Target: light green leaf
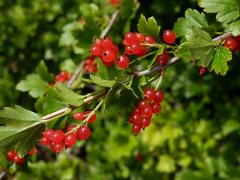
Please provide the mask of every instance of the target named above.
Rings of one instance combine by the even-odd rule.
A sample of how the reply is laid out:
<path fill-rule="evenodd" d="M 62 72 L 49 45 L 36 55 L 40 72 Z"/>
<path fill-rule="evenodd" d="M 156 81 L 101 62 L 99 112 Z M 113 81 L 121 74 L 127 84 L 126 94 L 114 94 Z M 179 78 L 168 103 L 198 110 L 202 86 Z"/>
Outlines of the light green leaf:
<path fill-rule="evenodd" d="M 234 120 L 229 120 L 225 122 L 222 127 L 222 132 L 224 136 L 225 134 L 225 136 L 235 131 L 240 129 L 240 125 L 238 121 Z"/>
<path fill-rule="evenodd" d="M 76 70 L 76 65 L 74 63 L 72 59 L 69 59 L 65 60 L 65 61 L 61 63 L 60 68 L 62 71 L 73 72 L 74 72 L 75 68 Z"/>
<path fill-rule="evenodd" d="M 168 155 L 162 155 L 159 157 L 159 161 L 156 167 L 156 169 L 158 172 L 169 173 L 174 172 L 176 168 L 174 159 Z"/>
<path fill-rule="evenodd" d="M 19 106 L 15 106 L 15 108 L 13 108 L 7 107 L 0 111 L 0 148 L 7 149 L 13 148 L 13 146 L 16 146 L 16 150 L 21 154 L 25 154 L 38 142 L 36 141 L 40 139 L 41 133 L 44 129 L 44 124 L 42 124 L 41 117 L 36 114 Z"/>
<path fill-rule="evenodd" d="M 29 92 L 29 95 L 35 98 L 37 98 L 43 95 L 47 89 L 48 88 L 48 84 L 47 82 L 42 80 L 40 76 L 40 75 L 35 74 L 31 74 L 26 77 L 26 80 L 23 80 L 18 83 L 16 87 L 17 90 L 24 92 Z"/>
<path fill-rule="evenodd" d="M 105 87 L 109 87 L 110 88 L 114 85 L 115 81 L 111 80 L 113 81 L 109 80 L 105 80 L 97 76 L 91 74 L 90 77 L 93 82 L 94 83 L 99 86 Z"/>
<path fill-rule="evenodd" d="M 189 48 L 189 43 L 187 42 L 183 43 L 179 45 L 181 46 L 178 46 L 178 48 L 174 53 L 174 55 L 186 61 L 190 61 L 192 60 L 192 56 Z"/>
<path fill-rule="evenodd" d="M 65 103 L 67 105 L 79 106 L 83 104 L 83 96 L 80 95 L 76 93 L 70 89 L 65 85 L 61 83 L 56 84 L 53 88 L 53 92 L 57 97 L 58 98 L 63 102 L 61 103 Z"/>
<path fill-rule="evenodd" d="M 189 9 L 185 12 L 185 18 L 179 18 L 177 22 L 175 23 L 173 31 L 175 32 L 177 37 L 180 37 L 185 36 L 186 33 L 194 27 L 202 28 L 204 27 L 208 27 L 208 24 L 206 19 L 204 13 L 199 13 L 197 10 Z"/>
<path fill-rule="evenodd" d="M 239 20 L 235 22 L 234 22 L 229 25 L 230 30 L 234 36 L 236 36 L 240 34 L 240 20 Z"/>
<path fill-rule="evenodd" d="M 46 65 L 43 60 L 38 64 L 38 65 L 36 69 L 37 74 L 41 77 L 41 79 L 50 83 L 53 82 L 54 78 L 54 75 L 53 74 L 48 72 L 48 69 Z"/>
<path fill-rule="evenodd" d="M 154 17 L 151 17 L 147 19 L 146 18 L 142 13 L 141 15 L 138 22 L 137 27 L 137 28 L 139 32 L 144 34 L 146 35 L 150 35 L 156 37 L 160 36 L 159 35 L 160 30 L 160 26 L 158 26 L 156 21 Z"/>
<path fill-rule="evenodd" d="M 232 59 L 232 55 L 231 51 L 230 51 L 226 48 L 225 47 L 221 47 L 217 49 L 214 56 L 213 60 L 210 67 L 210 71 L 214 71 L 216 74 L 225 75 L 228 69 L 227 61 L 228 61 Z"/>
<path fill-rule="evenodd" d="M 209 34 L 199 28 L 192 28 L 192 30 L 188 35 L 186 38 L 188 40 L 189 44 L 189 49 L 193 58 L 197 60 L 197 64 L 200 66 L 207 67 L 211 62 L 213 58 L 214 54 L 214 44 Z"/>
<path fill-rule="evenodd" d="M 236 20 L 240 17 L 240 13 L 239 2 L 238 0 L 199 0 L 199 6 L 205 9 L 203 10 L 208 13 L 217 13 L 217 15 L 216 17 L 218 21 L 225 23 L 229 23 Z"/>

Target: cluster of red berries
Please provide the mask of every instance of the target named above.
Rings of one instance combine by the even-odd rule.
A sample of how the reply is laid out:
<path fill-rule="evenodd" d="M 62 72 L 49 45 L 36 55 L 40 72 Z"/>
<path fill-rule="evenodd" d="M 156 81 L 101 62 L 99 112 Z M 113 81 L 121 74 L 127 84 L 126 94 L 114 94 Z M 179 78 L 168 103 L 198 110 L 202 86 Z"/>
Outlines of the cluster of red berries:
<path fill-rule="evenodd" d="M 91 131 L 89 127 L 85 125 L 81 125 L 80 127 L 74 125 L 70 125 L 65 132 L 63 130 L 59 130 L 47 129 L 47 130 L 43 132 L 43 136 L 40 140 L 40 144 L 45 145 L 49 145 L 52 151 L 56 153 L 60 153 L 64 148 L 69 148 L 73 146 L 76 143 L 77 139 L 82 140 L 86 140 L 90 137 Z M 82 121 L 86 120 L 87 117 L 88 119 L 87 123 L 89 124 L 94 123 L 96 119 L 96 115 L 95 114 L 88 117 L 88 116 L 91 112 L 92 111 L 87 111 L 83 113 L 82 112 L 78 112 L 73 115 L 73 118 L 78 121 Z"/>
<path fill-rule="evenodd" d="M 72 75 L 71 73 L 64 71 L 61 72 L 55 76 L 55 82 L 58 83 L 64 83 L 70 79 Z"/>
<path fill-rule="evenodd" d="M 143 128 L 143 130 L 150 125 L 152 116 L 153 114 L 157 114 L 161 111 L 161 107 L 160 103 L 162 102 L 164 95 L 163 91 L 159 89 L 155 91 L 151 88 L 146 88 L 144 91 L 144 95 L 145 99 L 144 100 L 139 102 L 138 106 L 135 108 L 130 117 L 128 121 L 132 124 L 132 131 L 136 136 Z"/>
<path fill-rule="evenodd" d="M 240 35 L 236 37 L 228 37 L 224 42 L 224 46 L 231 50 L 232 51 L 240 51 Z"/>
<path fill-rule="evenodd" d="M 117 56 L 119 49 L 117 45 L 113 43 L 111 39 L 110 38 L 107 38 L 103 39 L 97 39 L 95 43 L 90 49 L 91 52 L 93 57 L 100 57 L 102 61 L 105 66 L 109 67 L 113 65 L 116 58 L 116 64 L 118 67 L 123 69 L 128 67 L 129 63 L 129 58 L 125 55 L 124 54 Z"/>
<path fill-rule="evenodd" d="M 84 71 L 87 73 L 96 73 L 97 71 L 97 65 L 95 61 L 94 62 L 94 58 L 95 57 L 91 56 L 85 60 L 83 66 Z"/>
<path fill-rule="evenodd" d="M 7 159 L 11 162 L 13 162 L 17 164 L 18 165 L 22 165 L 24 164 L 26 160 L 25 158 L 18 155 L 16 151 L 17 150 L 11 150 L 7 152 Z M 31 156 L 35 154 L 36 154 L 37 151 L 36 148 L 32 148 L 32 150 L 28 152 L 28 155 Z"/>
<path fill-rule="evenodd" d="M 122 42 L 125 46 L 125 53 L 128 55 L 135 55 L 139 57 L 146 55 L 148 51 L 148 47 L 143 45 L 145 43 L 150 44 L 154 44 L 155 42 L 155 41 L 154 37 L 150 36 L 146 36 L 143 34 L 141 33 L 129 32 L 125 34 L 123 42 Z"/>

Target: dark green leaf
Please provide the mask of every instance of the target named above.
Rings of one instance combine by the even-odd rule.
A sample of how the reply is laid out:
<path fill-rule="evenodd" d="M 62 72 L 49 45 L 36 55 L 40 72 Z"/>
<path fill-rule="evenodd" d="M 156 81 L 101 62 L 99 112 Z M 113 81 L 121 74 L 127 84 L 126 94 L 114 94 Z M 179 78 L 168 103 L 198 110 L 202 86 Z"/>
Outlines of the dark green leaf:
<path fill-rule="evenodd" d="M 120 15 L 122 19 L 127 19 L 132 15 L 133 11 L 135 5 L 133 0 L 122 0 L 121 2 L 120 11 Z"/>
<path fill-rule="evenodd" d="M 42 80 L 47 81 L 49 83 L 53 82 L 54 80 L 54 76 L 53 74 L 48 72 L 48 69 L 43 60 L 38 64 L 38 65 L 36 69 L 36 73 L 40 76 Z"/>
<path fill-rule="evenodd" d="M 174 55 L 186 61 L 191 61 L 192 59 L 191 53 L 189 48 L 189 44 L 188 42 L 184 42 L 186 43 L 182 43 L 179 47 L 178 45 L 178 49 L 174 52 Z"/>

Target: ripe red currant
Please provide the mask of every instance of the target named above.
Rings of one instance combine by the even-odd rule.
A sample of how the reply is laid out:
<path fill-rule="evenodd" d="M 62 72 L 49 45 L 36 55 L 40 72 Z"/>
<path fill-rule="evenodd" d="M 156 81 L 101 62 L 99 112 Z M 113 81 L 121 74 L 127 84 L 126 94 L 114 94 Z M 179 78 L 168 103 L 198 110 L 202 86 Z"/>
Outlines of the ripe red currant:
<path fill-rule="evenodd" d="M 141 126 L 143 129 L 149 126 L 151 122 L 151 118 L 143 117 L 141 119 Z"/>
<path fill-rule="evenodd" d="M 14 158 L 14 162 L 18 165 L 23 165 L 25 162 L 25 158 L 24 157 L 16 156 Z"/>
<path fill-rule="evenodd" d="M 54 134 L 53 133 L 52 141 L 57 144 L 60 143 L 62 143 L 64 140 L 64 136 L 65 136 L 63 131 L 61 130 L 56 130 Z"/>
<path fill-rule="evenodd" d="M 52 150 L 52 151 L 56 153 L 60 153 L 63 149 L 64 147 L 64 143 L 63 142 L 59 143 L 57 143 L 51 142 L 50 147 Z"/>
<path fill-rule="evenodd" d="M 199 76 L 202 76 L 207 72 L 207 68 L 201 67 L 199 67 Z"/>
<path fill-rule="evenodd" d="M 144 91 L 144 96 L 147 100 L 152 101 L 154 100 L 156 95 L 155 96 L 155 91 L 151 88 L 146 88 Z"/>
<path fill-rule="evenodd" d="M 54 136 L 55 131 L 51 129 L 49 129 L 43 132 L 43 136 L 50 140 L 52 140 L 53 134 Z"/>
<path fill-rule="evenodd" d="M 84 113 L 80 112 L 76 112 L 73 116 L 74 119 L 77 120 L 81 121 L 85 119 L 85 117 Z"/>
<path fill-rule="evenodd" d="M 36 148 L 32 148 L 28 153 L 29 156 L 32 156 L 37 153 L 37 149 Z"/>
<path fill-rule="evenodd" d="M 167 64 L 169 59 L 169 55 L 167 51 L 165 51 L 160 55 L 158 55 L 156 59 L 157 61 L 160 65 L 166 65 Z"/>
<path fill-rule="evenodd" d="M 10 150 L 12 151 L 8 151 L 7 154 L 7 159 L 10 161 L 14 161 L 15 156 L 17 156 L 17 152 L 14 150 Z"/>
<path fill-rule="evenodd" d="M 145 36 L 145 42 L 150 44 L 154 44 L 155 42 L 155 40 L 153 36 Z"/>
<path fill-rule="evenodd" d="M 141 33 L 136 33 L 136 38 L 139 43 L 143 43 L 145 40 L 145 35 Z"/>
<path fill-rule="evenodd" d="M 165 30 L 163 33 L 163 40 L 168 44 L 174 44 L 175 43 L 176 37 L 175 33 L 171 30 Z"/>
<path fill-rule="evenodd" d="M 102 61 L 108 63 L 110 63 L 114 61 L 116 54 L 114 50 L 108 49 L 106 50 L 104 50 L 101 55 Z"/>
<path fill-rule="evenodd" d="M 102 52 L 102 48 L 98 46 L 95 45 L 91 47 L 90 51 L 91 51 L 93 56 L 100 56 Z"/>
<path fill-rule="evenodd" d="M 81 140 L 85 140 L 89 138 L 91 133 L 91 131 L 89 127 L 85 126 L 81 126 L 77 131 L 78 138 Z"/>
<path fill-rule="evenodd" d="M 152 110 L 152 112 L 156 114 L 157 114 L 161 111 L 161 107 L 159 103 L 160 102 L 154 102 L 151 104 Z"/>
<path fill-rule="evenodd" d="M 237 47 L 237 42 L 235 38 L 233 37 L 228 37 L 224 42 L 224 46 L 231 50 L 235 50 Z"/>
<path fill-rule="evenodd" d="M 74 133 L 70 133 L 66 135 L 64 141 L 66 146 L 69 147 L 73 146 L 75 143 L 77 139 L 76 135 Z"/>
<path fill-rule="evenodd" d="M 141 126 L 139 125 L 134 124 L 132 127 L 132 131 L 136 136 L 141 130 Z"/>
<path fill-rule="evenodd" d="M 136 34 L 132 32 L 127 32 L 129 33 L 126 33 L 124 37 L 123 44 L 126 46 L 128 46 L 134 43 L 137 43 L 138 39 L 137 41 L 137 37 Z"/>
<path fill-rule="evenodd" d="M 128 67 L 129 63 L 129 58 L 125 55 L 121 55 L 117 57 L 116 61 L 116 65 L 120 68 L 124 69 Z"/>
<path fill-rule="evenodd" d="M 40 140 L 39 143 L 42 145 L 46 145 L 50 144 L 50 140 L 43 136 Z"/>
<path fill-rule="evenodd" d="M 96 114 L 94 114 L 89 118 L 88 123 L 89 124 L 91 124 L 95 122 L 96 120 Z M 89 115 L 87 114 L 89 114 L 93 111 L 86 111 L 84 114 L 85 117 Z"/>
<path fill-rule="evenodd" d="M 160 102 L 163 100 L 164 96 L 164 94 L 162 90 L 158 89 L 155 93 L 155 100 L 153 101 Z"/>

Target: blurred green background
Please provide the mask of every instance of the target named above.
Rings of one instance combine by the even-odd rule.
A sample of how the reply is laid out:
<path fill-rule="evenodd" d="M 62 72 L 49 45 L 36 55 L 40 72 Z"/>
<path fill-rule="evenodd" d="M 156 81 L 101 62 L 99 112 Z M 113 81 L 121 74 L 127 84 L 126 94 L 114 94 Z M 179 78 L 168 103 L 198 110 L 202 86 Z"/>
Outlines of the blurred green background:
<path fill-rule="evenodd" d="M 223 77 L 208 73 L 203 77 L 199 77 L 197 68 L 191 64 L 179 63 L 167 70 L 161 87 L 165 93 L 165 99 L 162 106 L 162 112 L 153 119 L 151 126 L 138 136 L 132 135 L 130 127 L 127 122 L 128 117 L 133 108 L 121 99 L 116 99 L 105 114 L 97 114 L 98 118 L 96 123 L 92 126 L 93 134 L 87 142 L 79 142 L 72 150 L 68 150 L 56 156 L 46 149 L 39 148 L 39 153 L 28 161 L 28 165 L 18 168 L 8 165 L 9 171 L 1 170 L 7 172 L 7 177 L 24 180 L 40 179 L 57 179 L 68 180 L 75 179 L 106 180 L 119 179 L 142 180 L 148 179 L 155 180 L 240 180 L 240 132 L 240 100 L 239 96 L 240 86 L 239 55 L 234 54 L 234 58 L 230 65 L 230 69 L 227 75 Z M 34 110 L 34 100 L 26 93 L 20 93 L 15 88 L 16 84 L 28 74 L 33 72 L 40 60 L 44 59 L 51 72 L 56 73 L 65 69 L 70 70 L 88 55 L 86 48 L 90 46 L 93 36 L 99 36 L 102 27 L 95 27 L 94 33 L 87 28 L 83 30 L 76 24 L 82 17 L 92 26 L 99 26 L 97 22 L 101 22 L 103 27 L 109 16 L 115 9 L 109 5 L 108 0 L 11 0 L 0 0 L 0 108 L 17 104 Z M 123 18 L 118 21 L 110 33 L 115 42 L 120 42 L 123 30 L 135 31 L 138 18 L 141 13 L 147 16 L 154 16 L 163 28 L 172 28 L 177 19 L 182 16 L 187 8 L 195 8 L 200 10 L 195 0 L 141 0 L 139 9 L 131 22 L 131 26 L 124 24 L 127 20 Z M 215 24 L 213 16 L 209 16 L 210 23 Z M 222 28 L 217 23 L 215 28 Z"/>

